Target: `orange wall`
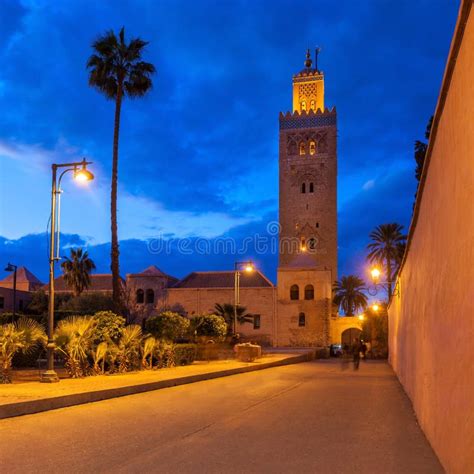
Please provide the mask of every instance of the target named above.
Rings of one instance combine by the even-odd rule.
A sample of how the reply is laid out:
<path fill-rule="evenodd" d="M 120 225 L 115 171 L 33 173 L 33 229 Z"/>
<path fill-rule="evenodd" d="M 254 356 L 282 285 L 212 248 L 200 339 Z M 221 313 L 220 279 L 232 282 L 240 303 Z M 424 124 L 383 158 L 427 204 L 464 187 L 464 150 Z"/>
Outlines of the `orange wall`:
<path fill-rule="evenodd" d="M 469 16 L 443 109 L 438 105 L 439 124 L 432 146 L 431 160 L 427 169 L 425 186 L 420 203 L 418 219 L 399 281 L 400 295 L 393 298 L 389 311 L 390 362 L 411 400 L 423 430 L 446 470 L 451 473 L 474 473 L 474 202 L 474 21 L 472 12 Z"/>

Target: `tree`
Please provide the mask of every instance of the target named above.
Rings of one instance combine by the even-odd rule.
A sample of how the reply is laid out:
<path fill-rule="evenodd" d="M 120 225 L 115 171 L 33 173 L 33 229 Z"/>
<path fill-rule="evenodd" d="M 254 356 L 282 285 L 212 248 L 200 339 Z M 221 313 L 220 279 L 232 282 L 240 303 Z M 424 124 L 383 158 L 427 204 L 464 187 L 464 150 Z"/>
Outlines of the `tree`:
<path fill-rule="evenodd" d="M 427 149 L 428 147 L 428 143 L 420 141 L 421 140 L 416 140 L 414 145 L 415 153 L 414 153 L 416 164 L 416 168 L 415 175 L 418 182 L 420 181 Z M 429 140 L 430 135 L 433 121 L 433 117 L 432 115 L 428 122 L 425 132 L 425 136 L 426 140 Z"/>
<path fill-rule="evenodd" d="M 111 311 L 100 311 L 93 314 L 96 321 L 96 326 L 94 332 L 94 343 L 98 344 L 101 342 L 108 342 L 117 343 L 123 334 L 125 327 L 126 320 L 121 316 L 116 314 Z"/>
<path fill-rule="evenodd" d="M 175 342 L 186 337 L 190 324 L 190 320 L 176 313 L 166 311 L 156 316 L 151 317 L 145 321 L 145 329 L 158 339 L 163 339 L 170 342 Z"/>
<path fill-rule="evenodd" d="M 396 244 L 396 252 L 394 260 L 395 265 L 394 272 L 394 279 L 395 279 L 397 275 L 401 265 L 406 249 L 406 245 L 407 247 L 406 241 L 404 241 Z"/>
<path fill-rule="evenodd" d="M 155 66 L 142 60 L 142 54 L 145 47 L 148 43 L 139 38 L 135 38 L 126 43 L 124 30 L 122 26 L 118 38 L 113 31 L 109 31 L 92 43 L 94 52 L 87 61 L 87 67 L 89 71 L 89 85 L 97 89 L 109 99 L 115 101 L 115 111 L 113 149 L 111 189 L 111 267 L 113 279 L 113 299 L 117 310 L 121 305 L 121 290 L 119 270 L 119 253 L 117 221 L 118 154 L 120 121 L 122 101 L 126 96 L 132 99 L 144 96 L 152 87 L 151 75 L 155 72 Z"/>
<path fill-rule="evenodd" d="M 38 344 L 47 342 L 44 329 L 39 323 L 34 320 L 29 318 L 21 317 L 17 322 L 0 325 L 0 362 L 1 366 L 0 383 L 11 383 L 10 371 L 13 357 L 16 352 L 20 352 L 27 353 L 33 350 Z"/>
<path fill-rule="evenodd" d="M 66 284 L 73 292 L 74 296 L 78 296 L 86 289 L 90 286 L 90 274 L 96 267 L 93 261 L 88 257 L 88 252 L 79 248 L 77 249 L 71 249 L 70 254 L 70 258 L 66 257 L 64 262 L 60 265 L 63 271 Z"/>
<path fill-rule="evenodd" d="M 372 355 L 379 357 L 381 356 L 386 357 L 388 350 L 388 319 L 387 304 L 380 304 L 379 308 L 376 312 L 370 307 L 365 310 L 365 317 L 362 323 L 362 329 L 361 338 L 365 341 L 370 341 L 371 345 Z"/>
<path fill-rule="evenodd" d="M 220 341 L 224 339 L 228 331 L 228 326 L 223 317 L 212 314 L 210 315 L 200 315 L 192 317 L 190 321 L 190 328 L 195 337 L 211 338 Z"/>
<path fill-rule="evenodd" d="M 246 312 L 246 308 L 242 306 L 238 306 L 235 311 L 235 306 L 229 303 L 220 304 L 216 303 L 215 306 L 215 311 L 217 315 L 223 317 L 229 328 L 233 328 L 235 334 L 236 328 L 234 327 L 235 313 L 236 311 L 236 319 L 239 324 L 249 323 L 253 323 L 254 319 L 253 315 Z"/>
<path fill-rule="evenodd" d="M 357 276 L 353 275 L 343 276 L 340 280 L 335 282 L 333 287 L 334 295 L 333 302 L 344 311 L 346 316 L 354 316 L 355 312 L 362 309 L 363 310 L 367 305 L 367 297 L 363 291 L 365 284 L 363 280 Z"/>
<path fill-rule="evenodd" d="M 367 258 L 372 263 L 376 263 L 384 268 L 386 273 L 388 297 L 390 300 L 392 293 L 392 282 L 395 275 L 396 263 L 399 259 L 400 247 L 398 246 L 406 241 L 406 236 L 402 234 L 403 225 L 395 223 L 378 225 L 369 235 L 372 241 L 367 247 L 369 251 Z"/>

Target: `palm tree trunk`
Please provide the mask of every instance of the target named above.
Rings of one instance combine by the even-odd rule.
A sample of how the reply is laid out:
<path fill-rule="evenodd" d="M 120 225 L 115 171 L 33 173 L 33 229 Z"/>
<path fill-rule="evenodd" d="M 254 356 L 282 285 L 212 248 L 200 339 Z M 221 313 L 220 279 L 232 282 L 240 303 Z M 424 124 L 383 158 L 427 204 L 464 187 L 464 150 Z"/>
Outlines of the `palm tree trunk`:
<path fill-rule="evenodd" d="M 121 305 L 121 293 L 119 267 L 119 249 L 117 223 L 117 196 L 118 174 L 118 152 L 119 138 L 120 120 L 122 96 L 122 84 L 119 83 L 117 92 L 115 114 L 113 148 L 112 178 L 111 185 L 111 262 L 113 299 L 114 305 L 118 311 Z"/>

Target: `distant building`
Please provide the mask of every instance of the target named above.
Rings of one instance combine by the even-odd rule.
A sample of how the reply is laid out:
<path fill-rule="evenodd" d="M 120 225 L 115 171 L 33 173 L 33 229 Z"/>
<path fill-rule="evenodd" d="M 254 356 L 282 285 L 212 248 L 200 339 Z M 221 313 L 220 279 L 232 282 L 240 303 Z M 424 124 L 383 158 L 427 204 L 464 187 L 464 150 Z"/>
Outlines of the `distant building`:
<path fill-rule="evenodd" d="M 127 297 L 130 305 L 135 311 L 146 315 L 151 313 L 154 308 L 162 306 L 165 301 L 167 292 L 169 288 L 178 282 L 178 279 L 163 272 L 157 266 L 152 265 L 139 273 L 127 274 L 126 279 Z"/>
<path fill-rule="evenodd" d="M 240 279 L 240 303 L 254 318 L 253 324 L 237 325 L 238 332 L 250 339 L 282 346 L 327 346 L 330 342 L 337 343 L 353 329 L 360 329 L 360 322 L 354 318 L 338 318 L 332 311 L 332 284 L 337 278 L 337 116 L 335 108 L 329 110 L 324 103 L 324 73 L 317 68 L 317 56 L 314 67 L 308 51 L 303 69 L 293 76 L 293 111 L 279 114 L 279 262 L 276 287 L 259 271 L 249 273 L 242 271 Z M 127 274 L 124 284 L 127 306 L 134 312 L 135 321 L 139 322 L 156 313 L 160 308 L 181 305 L 189 316 L 213 312 L 216 304 L 235 304 L 234 271 L 212 272 L 193 272 L 181 280 L 176 279 L 153 265 L 138 273 Z M 112 294 L 112 276 L 108 274 L 91 274 L 91 286 L 84 292 Z M 67 293 L 72 291 L 65 285 L 64 276 L 55 279 L 56 293 Z"/>
<path fill-rule="evenodd" d="M 22 266 L 17 269 L 16 286 L 16 310 L 20 312 L 25 308 L 32 298 L 32 293 L 42 287 L 43 283 L 32 273 L 27 268 Z M 0 280 L 0 313 L 5 312 L 12 312 L 13 308 L 14 292 L 13 288 L 14 282 L 14 277 L 13 273 L 9 273 L 3 280 Z"/>
<path fill-rule="evenodd" d="M 99 293 L 108 295 L 112 294 L 112 274 L 90 274 L 90 286 L 82 292 L 83 294 L 94 293 Z M 54 290 L 55 294 L 64 294 L 73 292 L 71 288 L 67 285 L 63 275 L 62 275 L 55 278 L 54 283 Z M 49 287 L 46 283 L 42 288 L 46 293 L 49 293 Z M 125 281 L 121 279 L 122 284 L 125 285 Z"/>
<path fill-rule="evenodd" d="M 175 304 L 180 304 L 185 308 L 189 316 L 200 314 L 206 314 L 214 312 L 216 303 L 222 304 L 234 302 L 234 271 L 219 271 L 217 272 L 192 272 L 169 289 L 167 295 L 167 304 L 171 306 Z M 253 324 L 246 323 L 237 325 L 237 331 L 253 340 L 268 344 L 272 343 L 275 332 L 276 316 L 276 287 L 259 271 L 254 271 L 250 273 L 241 272 L 240 279 L 240 305 L 246 308 L 247 312 L 254 316 Z"/>
<path fill-rule="evenodd" d="M 17 290 L 26 291 L 35 291 L 42 287 L 43 283 L 32 273 L 25 267 L 23 266 L 17 269 L 16 284 Z M 0 287 L 5 288 L 13 288 L 14 275 L 11 271 L 4 279 L 0 281 Z"/>

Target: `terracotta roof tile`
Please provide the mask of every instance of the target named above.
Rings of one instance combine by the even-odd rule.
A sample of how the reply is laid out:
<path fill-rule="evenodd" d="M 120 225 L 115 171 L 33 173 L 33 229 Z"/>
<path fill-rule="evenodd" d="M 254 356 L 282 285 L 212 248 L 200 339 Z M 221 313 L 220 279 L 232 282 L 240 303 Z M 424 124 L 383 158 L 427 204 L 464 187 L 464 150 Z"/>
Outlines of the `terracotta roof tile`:
<path fill-rule="evenodd" d="M 27 282 L 35 284 L 42 285 L 43 283 L 33 274 L 26 268 L 26 267 L 22 266 L 17 268 L 17 282 Z M 5 283 L 9 282 L 13 282 L 13 272 L 10 272 L 4 279 L 0 281 L 0 283 L 5 282 Z"/>
<path fill-rule="evenodd" d="M 174 285 L 174 288 L 234 288 L 234 281 L 235 275 L 234 271 L 221 271 L 219 272 L 193 272 L 191 273 Z M 248 288 L 255 287 L 273 287 L 273 285 L 260 271 L 255 271 L 251 273 L 241 272 L 240 275 L 240 287 Z"/>
<path fill-rule="evenodd" d="M 91 284 L 87 290 L 84 291 L 91 292 L 103 292 L 108 291 L 112 292 L 112 274 L 91 274 Z M 67 287 L 63 274 L 55 279 L 55 292 L 73 292 L 68 286 Z M 43 289 L 47 292 L 48 290 L 48 285 L 44 285 Z M 122 285 L 124 282 L 121 277 Z"/>

